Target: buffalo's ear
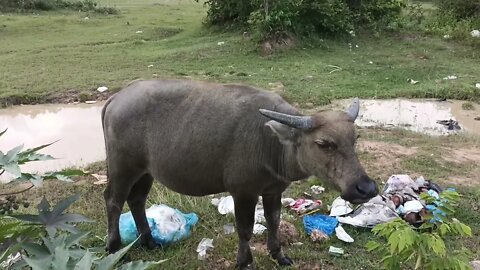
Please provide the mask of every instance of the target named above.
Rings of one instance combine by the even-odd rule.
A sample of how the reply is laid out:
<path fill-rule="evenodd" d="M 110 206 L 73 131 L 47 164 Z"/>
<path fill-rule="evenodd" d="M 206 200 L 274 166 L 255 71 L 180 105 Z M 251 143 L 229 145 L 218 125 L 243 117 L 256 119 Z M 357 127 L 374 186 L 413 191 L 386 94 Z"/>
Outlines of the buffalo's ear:
<path fill-rule="evenodd" d="M 269 120 L 265 125 L 265 126 L 269 127 L 278 138 L 281 143 L 285 145 L 290 145 L 295 143 L 297 136 L 298 130 L 273 120 Z"/>

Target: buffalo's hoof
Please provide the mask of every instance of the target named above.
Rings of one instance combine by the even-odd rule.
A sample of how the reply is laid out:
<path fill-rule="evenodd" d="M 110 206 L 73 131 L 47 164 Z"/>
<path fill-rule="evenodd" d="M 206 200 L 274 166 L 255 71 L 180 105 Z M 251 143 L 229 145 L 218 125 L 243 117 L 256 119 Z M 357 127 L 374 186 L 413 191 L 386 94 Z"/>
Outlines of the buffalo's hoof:
<path fill-rule="evenodd" d="M 109 241 L 105 249 L 107 253 L 112 254 L 120 250 L 121 248 L 121 241 L 119 240 L 117 241 Z"/>
<path fill-rule="evenodd" d="M 141 242 L 142 246 L 146 247 L 147 249 L 151 250 L 155 249 L 157 245 L 156 244 L 154 241 L 152 236 L 150 235 L 145 237 L 144 237 Z"/>
<path fill-rule="evenodd" d="M 281 266 L 289 266 L 293 265 L 293 262 L 289 257 L 285 256 L 284 257 L 277 259 L 278 264 Z"/>

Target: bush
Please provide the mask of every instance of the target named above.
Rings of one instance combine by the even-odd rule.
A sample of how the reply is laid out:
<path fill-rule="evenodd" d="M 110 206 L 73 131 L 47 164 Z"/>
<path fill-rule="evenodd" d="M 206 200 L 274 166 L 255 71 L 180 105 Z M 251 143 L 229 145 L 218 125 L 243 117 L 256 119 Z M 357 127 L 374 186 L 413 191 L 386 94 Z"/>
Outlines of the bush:
<path fill-rule="evenodd" d="M 437 0 L 437 4 L 439 13 L 443 15 L 451 16 L 457 20 L 460 20 L 474 18 L 480 18 L 480 1 L 476 0 Z"/>
<path fill-rule="evenodd" d="M 264 37 L 268 37 L 287 32 L 303 35 L 316 34 L 344 34 L 356 28 L 378 29 L 396 20 L 404 6 L 404 0 L 284 0 L 280 1 L 264 0 L 209 0 L 204 3 L 209 6 L 207 17 L 207 22 L 214 25 L 237 24 L 250 27 L 258 32 Z"/>

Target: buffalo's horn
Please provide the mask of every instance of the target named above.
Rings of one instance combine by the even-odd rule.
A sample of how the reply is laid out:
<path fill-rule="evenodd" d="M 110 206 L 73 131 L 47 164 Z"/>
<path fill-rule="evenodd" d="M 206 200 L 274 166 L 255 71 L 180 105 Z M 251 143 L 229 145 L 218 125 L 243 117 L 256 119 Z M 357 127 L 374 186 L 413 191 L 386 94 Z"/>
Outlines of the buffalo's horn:
<path fill-rule="evenodd" d="M 299 129 L 306 130 L 312 129 L 314 127 L 312 118 L 309 116 L 298 116 L 281 113 L 264 109 L 259 109 L 260 113 L 265 116 L 280 123 Z"/>
<path fill-rule="evenodd" d="M 349 117 L 351 121 L 355 121 L 359 113 L 360 107 L 359 100 L 357 96 L 346 110 L 346 112 Z"/>

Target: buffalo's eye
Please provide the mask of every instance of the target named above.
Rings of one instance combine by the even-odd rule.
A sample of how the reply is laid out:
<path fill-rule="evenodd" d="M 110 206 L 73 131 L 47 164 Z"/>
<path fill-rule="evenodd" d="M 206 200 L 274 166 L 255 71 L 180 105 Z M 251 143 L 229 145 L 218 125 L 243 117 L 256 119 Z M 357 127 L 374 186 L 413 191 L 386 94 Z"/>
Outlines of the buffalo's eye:
<path fill-rule="evenodd" d="M 335 142 L 330 140 L 324 139 L 318 139 L 314 141 L 319 147 L 323 149 L 334 150 L 338 147 L 337 146 Z"/>

